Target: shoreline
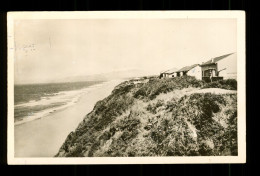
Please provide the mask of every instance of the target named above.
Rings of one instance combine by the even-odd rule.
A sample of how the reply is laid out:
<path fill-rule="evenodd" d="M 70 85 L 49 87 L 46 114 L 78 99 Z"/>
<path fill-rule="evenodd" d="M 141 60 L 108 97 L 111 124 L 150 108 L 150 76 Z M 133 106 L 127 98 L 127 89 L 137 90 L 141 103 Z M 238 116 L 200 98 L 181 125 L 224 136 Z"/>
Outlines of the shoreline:
<path fill-rule="evenodd" d="M 105 81 L 103 82 L 89 86 L 89 87 L 77 90 L 76 91 L 82 90 L 86 91 L 76 99 L 76 102 L 69 102 L 66 104 L 60 106 L 47 109 L 35 113 L 36 115 L 35 117 L 23 118 L 19 120 L 15 120 L 14 125 L 16 126 L 21 125 L 25 123 L 28 123 L 35 120 L 40 120 L 38 119 L 44 118 L 50 115 L 64 110 L 68 108 L 73 106 L 79 102 L 82 97 L 90 91 L 96 88 L 98 88 L 105 84 L 106 84 L 110 81 Z M 19 104 L 15 106 L 23 106 L 23 104 Z M 70 91 L 66 91 L 64 92 L 68 92 Z M 74 91 L 76 90 L 71 90 Z"/>
<path fill-rule="evenodd" d="M 124 80 L 111 80 L 113 81 L 104 82 L 99 86 L 91 88 L 88 92 L 81 96 L 75 104 L 66 108 L 58 110 L 48 114 L 47 116 L 14 126 L 14 138 L 15 144 L 14 148 L 15 153 L 15 157 L 52 157 L 56 154 L 70 132 L 74 131 L 86 115 L 93 110 L 93 108 L 97 101 L 101 100 L 109 95 L 114 88 L 116 86 Z"/>

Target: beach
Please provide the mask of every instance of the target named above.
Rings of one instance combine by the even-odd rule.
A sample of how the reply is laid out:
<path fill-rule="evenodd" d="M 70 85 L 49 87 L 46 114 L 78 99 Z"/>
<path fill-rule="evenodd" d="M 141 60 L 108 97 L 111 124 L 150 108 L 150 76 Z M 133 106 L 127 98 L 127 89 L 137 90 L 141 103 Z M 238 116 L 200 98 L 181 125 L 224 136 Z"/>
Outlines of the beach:
<path fill-rule="evenodd" d="M 56 154 L 70 132 L 75 130 L 78 125 L 88 113 L 92 110 L 94 106 L 97 101 L 101 100 L 109 95 L 116 85 L 123 81 L 121 80 L 114 80 L 107 82 L 103 83 L 96 87 L 91 89 L 79 99 L 79 101 L 75 104 L 62 110 L 51 113 L 48 116 L 38 119 L 21 124 L 15 125 L 14 130 L 15 157 L 52 157 Z"/>

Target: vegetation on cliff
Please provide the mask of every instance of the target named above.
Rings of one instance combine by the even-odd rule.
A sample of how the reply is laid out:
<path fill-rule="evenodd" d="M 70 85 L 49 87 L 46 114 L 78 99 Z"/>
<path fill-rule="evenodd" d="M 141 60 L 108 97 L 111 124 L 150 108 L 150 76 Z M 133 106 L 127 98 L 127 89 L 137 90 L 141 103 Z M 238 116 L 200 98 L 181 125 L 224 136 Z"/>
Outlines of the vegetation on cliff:
<path fill-rule="evenodd" d="M 237 155 L 237 93 L 218 94 L 212 93 L 196 93 L 196 89 L 221 88 L 232 90 L 236 90 L 236 80 L 228 80 L 211 83 L 207 83 L 197 80 L 193 77 L 186 76 L 169 79 L 147 78 L 136 79 L 124 82 L 115 87 L 111 95 L 101 101 L 97 102 L 92 112 L 87 115 L 75 131 L 70 133 L 56 156 L 62 157 L 107 156 L 192 156 L 207 156 Z M 188 93 L 193 91 L 194 93 Z"/>

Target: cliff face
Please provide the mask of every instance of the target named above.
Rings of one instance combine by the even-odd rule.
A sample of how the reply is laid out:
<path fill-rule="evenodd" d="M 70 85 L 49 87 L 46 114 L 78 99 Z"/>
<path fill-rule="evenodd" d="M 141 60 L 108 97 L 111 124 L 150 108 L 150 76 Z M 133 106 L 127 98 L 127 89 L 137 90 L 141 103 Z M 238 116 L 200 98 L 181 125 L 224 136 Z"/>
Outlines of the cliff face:
<path fill-rule="evenodd" d="M 236 89 L 236 80 L 230 80 L 207 84 L 192 77 L 180 77 L 168 79 L 148 78 L 143 78 L 127 81 L 115 87 L 111 95 L 101 101 L 97 102 L 92 112 L 87 115 L 74 132 L 71 132 L 57 154 L 56 157 L 113 156 L 169 156 L 228 155 L 237 155 L 237 96 L 236 91 L 229 91 L 221 89 L 216 89 L 212 92 L 210 88 L 215 88 Z"/>

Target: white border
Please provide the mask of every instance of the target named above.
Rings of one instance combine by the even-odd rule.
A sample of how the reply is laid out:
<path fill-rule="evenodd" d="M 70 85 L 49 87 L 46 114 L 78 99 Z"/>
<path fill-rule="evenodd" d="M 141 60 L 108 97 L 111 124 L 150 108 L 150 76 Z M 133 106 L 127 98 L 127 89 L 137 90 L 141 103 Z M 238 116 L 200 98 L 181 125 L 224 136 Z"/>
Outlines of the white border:
<path fill-rule="evenodd" d="M 17 164 L 21 165 L 26 164 L 156 164 L 189 163 L 246 163 L 246 103 L 245 60 L 245 11 L 137 11 L 93 11 L 90 12 L 9 12 L 7 17 L 8 33 L 7 37 L 8 39 L 8 131 L 8 164 Z M 18 158 L 14 157 L 14 91 L 13 87 L 14 83 L 14 49 L 14 37 L 13 24 L 14 20 L 23 19 L 78 19 L 188 19 L 186 18 L 195 19 L 233 18 L 237 19 L 237 56 L 238 96 L 238 156 L 208 156 L 204 157 L 200 156 L 192 157 L 95 157 L 73 158 Z"/>

